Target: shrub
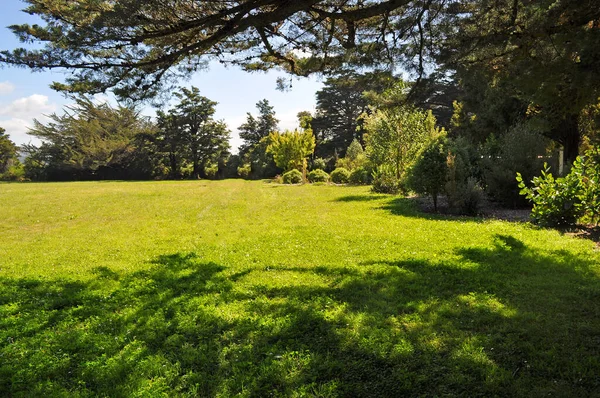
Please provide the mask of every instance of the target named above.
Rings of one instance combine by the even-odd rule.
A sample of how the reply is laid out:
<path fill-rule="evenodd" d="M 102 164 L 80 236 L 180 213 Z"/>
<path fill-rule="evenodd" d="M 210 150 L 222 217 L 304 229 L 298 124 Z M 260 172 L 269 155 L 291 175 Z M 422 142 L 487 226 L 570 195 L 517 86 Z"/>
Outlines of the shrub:
<path fill-rule="evenodd" d="M 205 168 L 205 172 L 206 176 L 210 179 L 214 179 L 216 176 L 219 170 L 219 168 L 217 164 L 212 164 L 206 167 Z"/>
<path fill-rule="evenodd" d="M 244 165 L 237 168 L 237 172 L 240 177 L 244 178 L 248 178 L 249 174 L 250 176 L 251 169 L 251 165 L 249 164 L 244 164 Z"/>
<path fill-rule="evenodd" d="M 346 183 L 349 181 L 350 173 L 347 169 L 343 168 L 336 168 L 331 174 L 331 179 L 333 183 L 340 184 Z"/>
<path fill-rule="evenodd" d="M 298 184 L 303 182 L 302 173 L 295 169 L 293 169 L 283 174 L 282 178 L 284 184 Z"/>
<path fill-rule="evenodd" d="M 308 178 L 309 182 L 313 183 L 318 182 L 328 182 L 329 180 L 329 176 L 326 172 L 321 169 L 317 169 L 312 171 L 308 174 Z"/>
<path fill-rule="evenodd" d="M 581 202 L 579 198 L 580 191 L 580 182 L 575 173 L 571 173 L 565 177 L 555 179 L 546 163 L 543 169 L 540 176 L 533 177 L 533 188 L 527 187 L 521 174 L 517 173 L 516 181 L 517 180 L 521 195 L 533 203 L 532 218 L 536 223 L 546 226 L 565 226 L 574 224 L 581 215 Z"/>
<path fill-rule="evenodd" d="M 394 172 L 390 167 L 380 166 L 374 174 L 373 177 L 373 182 L 372 191 L 378 193 L 397 194 L 404 190 L 400 182 L 397 178 Z"/>
<path fill-rule="evenodd" d="M 25 181 L 25 170 L 23 166 L 19 161 L 17 163 L 9 167 L 5 172 L 0 174 L 0 180 L 9 181 Z"/>
<path fill-rule="evenodd" d="M 340 168 L 344 168 L 351 171 L 357 168 L 362 167 L 367 163 L 367 159 L 363 149 L 361 145 L 357 139 L 354 139 L 347 149 L 346 152 L 346 156 L 337 160 L 336 167 Z"/>
<path fill-rule="evenodd" d="M 360 167 L 355 169 L 350 173 L 349 180 L 350 183 L 359 185 L 364 184 L 368 184 L 370 179 L 370 175 L 369 171 L 365 168 L 364 167 Z"/>
<path fill-rule="evenodd" d="M 573 164 L 571 171 L 580 182 L 580 187 L 579 200 L 581 201 L 582 211 L 587 220 L 597 225 L 600 218 L 600 146 L 589 150 Z"/>
<path fill-rule="evenodd" d="M 312 162 L 312 170 L 325 170 L 327 167 L 327 162 L 322 158 L 315 158 Z"/>
<path fill-rule="evenodd" d="M 519 195 L 520 190 L 514 176 L 519 171 L 525 181 L 530 181 L 538 175 L 544 164 L 548 159 L 545 155 L 550 144 L 548 139 L 538 134 L 521 124 L 514 127 L 507 133 L 499 139 L 489 138 L 484 145 L 480 162 L 485 191 L 489 194 L 491 198 L 505 205 L 515 207 L 523 207 L 527 205 L 525 198 Z"/>
<path fill-rule="evenodd" d="M 447 165 L 447 178 L 445 186 L 445 192 L 448 200 L 448 204 L 451 209 L 459 214 L 476 215 L 483 195 L 483 191 L 478 182 L 477 176 L 478 172 L 475 160 L 477 156 L 476 152 L 465 139 L 459 138 L 449 143 L 446 163 Z"/>
<path fill-rule="evenodd" d="M 533 187 L 529 188 L 525 184 L 523 176 L 518 172 L 516 179 L 521 189 L 520 193 L 533 203 L 532 216 L 534 222 L 547 226 L 567 226 L 576 223 L 579 218 L 584 218 L 589 221 L 597 223 L 600 216 L 600 148 L 593 148 L 577 158 L 567 176 L 555 179 L 546 163 L 541 176 L 532 178 Z"/>
<path fill-rule="evenodd" d="M 409 171 L 408 183 L 409 187 L 418 194 L 429 195 L 432 197 L 435 211 L 437 211 L 437 199 L 439 194 L 442 193 L 446 182 L 448 172 L 447 163 L 447 157 L 445 137 L 441 137 L 429 143 L 415 163 Z"/>

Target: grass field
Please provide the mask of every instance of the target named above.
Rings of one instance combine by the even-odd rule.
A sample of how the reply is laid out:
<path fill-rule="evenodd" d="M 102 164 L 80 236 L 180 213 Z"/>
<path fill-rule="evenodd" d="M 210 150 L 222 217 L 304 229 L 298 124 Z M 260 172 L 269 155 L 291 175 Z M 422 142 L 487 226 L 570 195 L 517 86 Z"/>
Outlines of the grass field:
<path fill-rule="evenodd" d="M 417 213 L 406 199 L 370 194 L 367 187 L 287 186 L 234 180 L 219 182 L 115 182 L 0 185 L 0 396 L 183 396 L 222 397 L 317 396 L 321 397 L 480 396 L 600 396 L 600 257 L 592 242 L 525 225 L 477 219 L 446 219 Z"/>

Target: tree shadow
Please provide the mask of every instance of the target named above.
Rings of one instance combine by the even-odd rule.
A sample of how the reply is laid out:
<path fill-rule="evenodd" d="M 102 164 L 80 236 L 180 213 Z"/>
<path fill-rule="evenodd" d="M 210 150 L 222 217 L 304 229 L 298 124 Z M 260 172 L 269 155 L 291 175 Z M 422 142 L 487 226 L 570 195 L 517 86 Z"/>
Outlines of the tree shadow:
<path fill-rule="evenodd" d="M 180 253 L 156 257 L 148 269 L 124 275 L 105 268 L 97 268 L 91 281 L 52 281 L 0 278 L 0 396 L 64 395 L 130 396 L 134 395 L 263 396 L 492 396 L 591 395 L 600 388 L 600 355 L 600 284 L 597 265 L 591 259 L 565 251 L 546 252 L 532 249 L 511 235 L 497 235 L 489 247 L 463 248 L 447 261 L 393 259 L 343 266 L 278 266 L 237 270 L 203 260 L 192 253 Z"/>
<path fill-rule="evenodd" d="M 386 196 L 384 195 L 379 195 L 371 194 L 369 195 L 348 195 L 339 197 L 333 200 L 335 202 L 362 202 L 377 201 L 386 198 Z"/>

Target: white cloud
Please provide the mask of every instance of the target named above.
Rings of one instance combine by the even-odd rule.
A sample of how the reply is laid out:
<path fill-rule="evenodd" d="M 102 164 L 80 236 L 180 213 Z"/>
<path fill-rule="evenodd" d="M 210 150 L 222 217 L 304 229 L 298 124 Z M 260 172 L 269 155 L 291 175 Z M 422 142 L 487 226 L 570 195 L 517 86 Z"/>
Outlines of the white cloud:
<path fill-rule="evenodd" d="M 4 95 L 12 93 L 14 91 L 15 87 L 13 84 L 8 81 L 4 81 L 6 82 L 0 82 L 0 95 Z"/>
<path fill-rule="evenodd" d="M 54 112 L 57 108 L 56 104 L 50 102 L 48 97 L 43 95 L 35 94 L 28 97 L 18 99 L 8 104 L 0 104 L 0 127 L 4 128 L 10 137 L 12 141 L 19 145 L 28 143 L 39 144 L 40 141 L 33 137 L 27 135 L 27 131 L 33 126 L 33 119 L 37 119 L 43 123 L 48 120 L 45 115 Z"/>
<path fill-rule="evenodd" d="M 28 97 L 20 98 L 7 105 L 0 105 L 0 116 L 26 120 L 36 118 L 40 118 L 42 115 L 54 112 L 56 109 L 56 105 L 49 102 L 49 99 L 46 95 L 35 94 Z"/>
<path fill-rule="evenodd" d="M 18 145 L 26 144 L 30 143 L 36 145 L 40 143 L 40 141 L 34 137 L 27 135 L 29 128 L 33 126 L 33 121 L 29 119 L 29 121 L 17 118 L 13 118 L 6 120 L 0 120 L 0 127 L 4 128 L 13 142 Z"/>
<path fill-rule="evenodd" d="M 298 113 L 306 109 L 295 109 L 297 110 L 289 111 L 285 112 L 276 114 L 276 117 L 280 120 L 279 125 L 280 130 L 284 131 L 286 130 L 290 130 L 292 131 L 299 128 Z"/>

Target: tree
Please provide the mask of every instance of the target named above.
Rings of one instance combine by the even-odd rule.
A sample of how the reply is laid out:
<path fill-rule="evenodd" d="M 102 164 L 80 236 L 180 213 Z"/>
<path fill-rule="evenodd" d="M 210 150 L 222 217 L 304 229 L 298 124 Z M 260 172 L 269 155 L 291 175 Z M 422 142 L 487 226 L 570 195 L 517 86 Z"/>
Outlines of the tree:
<path fill-rule="evenodd" d="M 447 161 L 448 153 L 446 147 L 446 138 L 444 133 L 441 136 L 431 141 L 425 148 L 413 166 L 410 171 L 410 176 L 408 180 L 410 188 L 419 194 L 431 195 L 434 205 L 434 211 L 437 211 L 438 195 L 443 192 L 448 172 Z"/>
<path fill-rule="evenodd" d="M 266 151 L 269 144 L 268 138 L 270 133 L 278 130 L 278 125 L 279 121 L 275 116 L 274 107 L 270 105 L 268 100 L 264 99 L 255 104 L 259 115 L 255 118 L 251 113 L 247 113 L 247 121 L 238 128 L 240 137 L 244 142 L 238 151 L 246 163 L 250 165 L 251 173 L 254 178 L 258 178 L 273 177 L 278 171 L 272 157 Z"/>
<path fill-rule="evenodd" d="M 275 116 L 274 107 L 270 105 L 268 99 L 264 99 L 255 104 L 258 111 L 258 116 L 256 119 L 251 113 L 247 113 L 247 121 L 238 128 L 240 137 L 244 142 L 240 149 L 241 155 L 246 153 L 255 146 L 258 145 L 261 140 L 266 137 L 272 132 L 278 130 L 278 125 L 279 121 Z"/>
<path fill-rule="evenodd" d="M 398 181 L 403 179 L 408 168 L 415 160 L 426 143 L 434 137 L 440 134 L 440 130 L 436 126 L 435 119 L 430 111 L 423 111 L 407 105 L 397 107 L 380 109 L 366 118 L 365 125 L 368 133 L 366 137 L 367 149 L 367 156 L 372 163 L 377 166 L 385 165 L 392 168 L 394 175 Z"/>
<path fill-rule="evenodd" d="M 132 158 L 139 156 L 137 149 L 142 137 L 149 139 L 155 135 L 155 127 L 150 120 L 141 116 L 135 108 L 119 105 L 115 108 L 106 103 L 96 104 L 88 98 L 73 98 L 75 105 L 67 107 L 63 115 L 54 114 L 50 115 L 50 122 L 43 124 L 35 119 L 33 128 L 27 133 L 40 139 L 43 143 L 38 147 L 28 145 L 23 148 L 27 154 L 26 171 L 31 179 L 65 180 L 78 179 L 150 178 L 151 175 L 140 176 L 136 171 L 129 168 Z"/>
<path fill-rule="evenodd" d="M 337 155 L 344 156 L 346 149 L 355 138 L 364 144 L 363 135 L 364 131 L 361 117 L 368 109 L 369 102 L 363 94 L 368 91 L 378 93 L 392 86 L 395 80 L 389 72 L 383 72 L 360 74 L 348 71 L 339 74 L 326 80 L 323 88 L 316 93 L 317 105 L 315 116 L 311 124 L 317 140 L 317 156 L 326 157 Z"/>
<path fill-rule="evenodd" d="M 400 61 L 409 69 L 424 73 L 423 56 L 429 33 L 436 27 L 433 23 L 445 1 L 437 0 L 381 0 L 377 1 L 347 0 L 237 0 L 176 1 L 150 0 L 80 0 L 76 2 L 49 0 L 25 0 L 29 5 L 25 12 L 39 16 L 45 23 L 41 25 L 15 25 L 10 27 L 21 41 L 40 43 L 33 50 L 19 49 L 0 52 L 0 62 L 31 68 L 35 70 L 66 69 L 71 72 L 65 83 L 54 83 L 53 88 L 67 92 L 96 93 L 112 89 L 119 98 L 147 99 L 167 90 L 180 77 L 186 77 L 205 66 L 211 60 L 243 66 L 247 70 L 263 70 L 277 66 L 300 76 L 317 71 L 340 69 L 348 65 L 371 67 L 381 65 L 393 67 Z"/>
<path fill-rule="evenodd" d="M 4 173 L 10 168 L 12 164 L 16 161 L 17 149 L 16 145 L 11 141 L 9 136 L 5 133 L 6 131 L 4 128 L 0 127 L 0 174 Z"/>
<path fill-rule="evenodd" d="M 292 132 L 287 131 L 282 134 L 278 132 L 272 132 L 269 137 L 271 143 L 267 148 L 267 153 L 272 154 L 276 164 L 286 172 L 295 169 L 301 171 L 305 174 L 306 170 L 306 158 L 314 152 L 315 144 L 315 139 L 311 130 L 308 129 L 303 131 L 296 130 Z"/>
<path fill-rule="evenodd" d="M 600 59 L 597 55 L 597 49 L 600 44 L 600 9 L 586 2 L 545 0 L 532 2 L 509 0 L 494 1 L 492 6 L 488 0 L 472 0 L 461 3 L 453 19 L 456 32 L 448 37 L 444 62 L 450 67 L 457 70 L 460 78 L 469 81 L 472 77 L 483 78 L 485 87 L 500 87 L 508 96 L 524 103 L 526 109 L 524 113 L 530 125 L 565 148 L 565 161 L 572 162 L 577 156 L 581 140 L 580 115 L 586 107 L 597 102 L 600 92 Z"/>
<path fill-rule="evenodd" d="M 217 121 L 213 119 L 216 103 L 201 95 L 198 88 L 193 87 L 190 89 L 182 88 L 174 95 L 179 99 L 179 103 L 173 108 L 165 112 L 158 113 L 159 124 L 160 128 L 159 141 L 168 157 L 171 171 L 173 177 L 180 177 L 182 164 L 187 161 L 191 166 L 191 178 L 205 177 L 204 171 L 206 166 L 211 162 L 217 162 L 222 155 L 226 154 L 229 148 L 229 131 L 224 121 Z"/>

